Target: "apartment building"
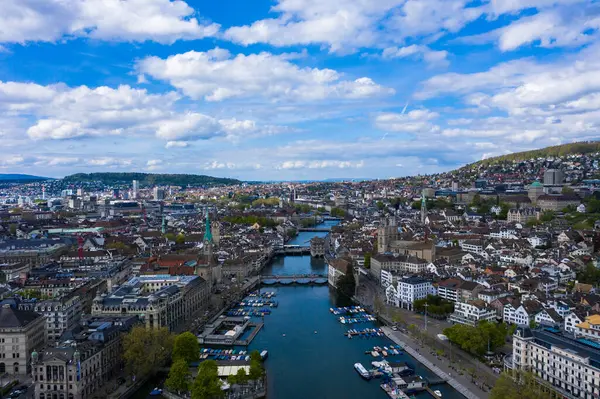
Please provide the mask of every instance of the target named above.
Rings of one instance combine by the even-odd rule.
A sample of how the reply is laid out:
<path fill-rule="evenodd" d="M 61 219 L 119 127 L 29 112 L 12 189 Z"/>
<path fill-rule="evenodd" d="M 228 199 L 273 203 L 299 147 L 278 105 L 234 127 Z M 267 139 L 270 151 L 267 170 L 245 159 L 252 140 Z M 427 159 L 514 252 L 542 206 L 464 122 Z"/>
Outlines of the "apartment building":
<path fill-rule="evenodd" d="M 30 353 L 35 349 L 40 349 L 44 347 L 46 342 L 45 320 L 43 316 L 31 311 L 15 309 L 8 304 L 0 306 L 0 375 L 8 374 L 15 376 L 25 376 L 29 375 L 30 367 Z"/>
<path fill-rule="evenodd" d="M 540 381 L 552 387 L 563 396 L 570 398 L 581 398 L 588 399 L 597 398 L 600 394 L 600 348 L 596 342 L 581 338 L 574 339 L 561 333 L 558 328 L 551 328 L 531 329 L 527 327 L 518 327 L 513 337 L 513 351 L 511 368 L 532 372 Z"/>
<path fill-rule="evenodd" d="M 454 312 L 449 316 L 449 321 L 453 323 L 463 324 L 472 326 L 476 326 L 479 322 L 486 321 L 495 322 L 496 316 L 496 311 L 483 301 L 481 300 L 473 300 L 468 302 L 459 302 L 455 303 Z"/>

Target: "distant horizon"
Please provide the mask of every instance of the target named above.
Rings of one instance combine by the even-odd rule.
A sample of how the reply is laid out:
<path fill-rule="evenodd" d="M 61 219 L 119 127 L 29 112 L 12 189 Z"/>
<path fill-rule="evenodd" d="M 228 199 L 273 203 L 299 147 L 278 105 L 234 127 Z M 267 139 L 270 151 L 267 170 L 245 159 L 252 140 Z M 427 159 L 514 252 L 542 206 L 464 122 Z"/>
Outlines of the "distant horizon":
<path fill-rule="evenodd" d="M 600 31 L 595 0 L 465 1 L 417 0 L 363 1 L 341 0 L 229 0 L 225 3 L 196 0 L 143 0 L 123 0 L 116 2 L 75 0 L 46 2 L 3 0 L 0 24 L 11 28 L 0 31 L 0 170 L 57 178 L 75 173 L 124 170 L 200 174 L 248 181 L 350 179 L 355 177 L 381 179 L 443 172 L 489 157 L 595 138 L 600 130 Z"/>

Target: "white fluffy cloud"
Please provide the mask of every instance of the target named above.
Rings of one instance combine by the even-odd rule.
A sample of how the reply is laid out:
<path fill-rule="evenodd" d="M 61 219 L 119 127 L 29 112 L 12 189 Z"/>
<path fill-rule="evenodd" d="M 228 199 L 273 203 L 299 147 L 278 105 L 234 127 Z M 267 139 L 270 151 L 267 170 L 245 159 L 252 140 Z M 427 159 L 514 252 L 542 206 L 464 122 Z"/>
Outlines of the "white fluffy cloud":
<path fill-rule="evenodd" d="M 283 133 L 287 128 L 280 126 L 259 124 L 252 120 L 240 120 L 233 118 L 218 119 L 196 112 L 182 112 L 177 110 L 176 102 L 180 98 L 176 93 L 150 94 L 146 90 L 133 88 L 129 86 L 89 88 L 85 86 L 71 88 L 62 84 L 43 86 L 32 83 L 0 82 L 0 109 L 8 118 L 1 124 L 16 137 L 22 137 L 25 130 L 28 138 L 35 140 L 63 140 L 87 137 L 126 136 L 135 135 L 155 135 L 158 139 L 167 141 L 166 148 L 187 147 L 190 140 L 203 140 L 218 137 L 223 137 L 236 142 L 243 139 Z M 18 129 L 19 124 L 27 126 L 23 130 Z M 10 134 L 0 131 L 1 136 Z"/>
<path fill-rule="evenodd" d="M 216 35 L 220 29 L 218 24 L 201 22 L 195 15 L 195 11 L 184 0 L 47 0 L 43 1 L 33 0 L 3 0 L 0 5 L 0 42 L 22 44 L 35 41 L 55 42 L 63 38 L 76 37 L 89 37 L 94 39 L 142 42 L 148 40 L 164 43 L 171 43 L 180 39 L 197 39 Z"/>
<path fill-rule="evenodd" d="M 275 55 L 266 52 L 248 55 L 240 54 L 234 56 L 225 50 L 217 48 L 207 52 L 192 51 L 171 56 L 166 59 L 155 57 L 149 57 L 140 61 L 137 67 L 139 72 L 157 79 L 167 81 L 193 99 L 203 98 L 208 101 L 220 101 L 232 98 L 260 97 L 271 100 L 287 99 L 292 100 L 311 101 L 327 99 L 358 99 L 393 94 L 395 90 L 380 86 L 370 79 L 365 77 L 354 80 L 342 80 L 342 75 L 332 69 L 301 68 L 290 62 L 286 55 Z"/>

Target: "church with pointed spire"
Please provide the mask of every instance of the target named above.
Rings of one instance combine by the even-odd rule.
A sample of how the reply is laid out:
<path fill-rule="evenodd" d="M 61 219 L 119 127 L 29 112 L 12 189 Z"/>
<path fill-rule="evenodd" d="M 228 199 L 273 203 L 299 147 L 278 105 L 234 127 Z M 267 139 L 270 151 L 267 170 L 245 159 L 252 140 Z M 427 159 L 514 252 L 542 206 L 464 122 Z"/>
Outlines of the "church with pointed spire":
<path fill-rule="evenodd" d="M 199 256 L 196 268 L 196 275 L 197 275 L 205 279 L 209 283 L 211 288 L 214 288 L 222 279 L 222 268 L 220 264 L 215 261 L 213 252 L 214 248 L 214 243 L 209 212 L 207 209 L 205 219 L 205 229 L 201 254 Z"/>

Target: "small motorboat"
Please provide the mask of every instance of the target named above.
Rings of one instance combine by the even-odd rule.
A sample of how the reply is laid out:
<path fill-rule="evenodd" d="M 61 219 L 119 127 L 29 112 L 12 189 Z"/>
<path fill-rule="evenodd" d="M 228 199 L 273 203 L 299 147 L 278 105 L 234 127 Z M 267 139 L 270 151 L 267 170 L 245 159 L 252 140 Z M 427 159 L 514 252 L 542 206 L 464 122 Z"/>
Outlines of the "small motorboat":
<path fill-rule="evenodd" d="M 161 388 L 155 387 L 150 393 L 149 395 L 152 396 L 160 396 L 162 393 L 163 392 Z"/>
<path fill-rule="evenodd" d="M 437 397 L 438 398 L 442 398 L 442 394 L 440 390 L 435 390 L 434 393 Z"/>

